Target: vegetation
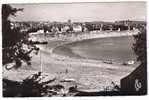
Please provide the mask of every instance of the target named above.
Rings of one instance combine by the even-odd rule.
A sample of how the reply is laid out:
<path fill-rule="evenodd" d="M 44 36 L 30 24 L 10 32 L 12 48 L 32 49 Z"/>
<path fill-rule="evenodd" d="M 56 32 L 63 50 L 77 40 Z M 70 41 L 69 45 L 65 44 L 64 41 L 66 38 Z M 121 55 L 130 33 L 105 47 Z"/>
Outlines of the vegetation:
<path fill-rule="evenodd" d="M 57 94 L 60 90 L 64 88 L 63 86 L 58 84 L 49 86 L 48 84 L 54 81 L 55 81 L 55 79 L 51 80 L 47 80 L 46 82 L 41 82 L 42 80 L 42 76 L 41 74 L 43 73 L 39 72 L 35 74 L 34 74 L 31 76 L 30 76 L 23 80 L 23 82 L 18 82 L 5 79 L 3 79 L 3 96 L 6 97 L 35 97 L 48 96 L 57 95 Z"/>
<path fill-rule="evenodd" d="M 7 4 L 3 4 L 2 7 L 2 50 L 3 54 L 2 58 L 3 60 L 2 62 L 4 66 L 5 64 L 14 62 L 15 64 L 15 68 L 17 68 L 21 66 L 22 62 L 23 61 L 27 63 L 28 65 L 32 63 L 30 63 L 31 57 L 29 54 L 34 50 L 38 50 L 37 49 L 28 39 L 29 35 L 28 34 L 24 32 L 20 32 L 20 29 L 18 28 L 14 28 L 11 26 L 11 22 L 9 18 L 9 17 L 13 16 L 15 17 L 16 12 L 21 11 L 23 11 L 23 9 L 19 9 L 13 8 L 9 5 Z"/>
<path fill-rule="evenodd" d="M 146 45 L 147 47 L 146 40 L 146 27 L 145 26 L 141 26 L 141 25 L 137 28 L 141 31 L 140 32 L 139 34 L 134 36 L 134 37 L 136 41 L 136 43 L 135 43 L 133 48 L 135 52 L 138 57 L 137 56 L 137 60 L 141 62 L 141 65 L 146 66 L 147 62 L 147 49 Z"/>

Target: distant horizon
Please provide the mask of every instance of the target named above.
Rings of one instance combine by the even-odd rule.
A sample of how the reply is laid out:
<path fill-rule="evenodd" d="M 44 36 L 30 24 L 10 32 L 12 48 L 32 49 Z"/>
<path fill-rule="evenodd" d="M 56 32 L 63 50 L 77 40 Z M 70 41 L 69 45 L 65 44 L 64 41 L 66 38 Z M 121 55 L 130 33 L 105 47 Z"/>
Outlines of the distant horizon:
<path fill-rule="evenodd" d="M 24 8 L 23 12 L 18 12 L 16 17 L 11 17 L 11 20 L 16 21 L 44 21 L 55 22 L 53 21 L 60 22 L 66 22 L 70 19 L 73 22 L 95 22 L 99 21 L 108 22 L 113 22 L 121 20 L 125 20 L 142 21 L 146 21 L 147 19 L 146 2 L 104 2 L 101 3 L 99 2 L 95 3 L 61 3 L 37 4 L 9 4 L 14 8 Z"/>

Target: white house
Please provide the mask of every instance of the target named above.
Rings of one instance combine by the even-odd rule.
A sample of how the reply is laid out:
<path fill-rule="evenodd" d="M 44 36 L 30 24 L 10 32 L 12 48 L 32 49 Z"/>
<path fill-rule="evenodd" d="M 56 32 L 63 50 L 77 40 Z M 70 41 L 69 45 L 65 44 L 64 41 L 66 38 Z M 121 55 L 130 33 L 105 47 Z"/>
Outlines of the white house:
<path fill-rule="evenodd" d="M 76 32 L 81 32 L 82 30 L 82 26 L 80 25 L 73 25 L 73 31 Z"/>

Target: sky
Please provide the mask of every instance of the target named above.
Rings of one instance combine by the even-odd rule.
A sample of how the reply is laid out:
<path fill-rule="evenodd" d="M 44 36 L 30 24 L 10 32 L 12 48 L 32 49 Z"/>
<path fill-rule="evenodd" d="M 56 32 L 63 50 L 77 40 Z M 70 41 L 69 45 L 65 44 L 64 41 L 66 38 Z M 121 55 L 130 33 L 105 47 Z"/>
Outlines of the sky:
<path fill-rule="evenodd" d="M 56 21 L 61 22 L 65 22 L 69 19 L 73 20 L 72 21 L 72 22 L 76 22 L 95 21 L 108 21 L 125 20 L 129 19 L 130 20 L 138 20 L 145 21 L 147 17 L 146 4 L 145 2 L 117 2 L 113 3 L 62 3 L 38 4 L 11 4 L 12 7 L 19 8 L 24 8 L 24 10 L 23 12 L 19 12 L 15 15 L 17 15 L 17 17 L 13 17 L 10 19 L 17 21 L 52 21 L 50 22 Z"/>

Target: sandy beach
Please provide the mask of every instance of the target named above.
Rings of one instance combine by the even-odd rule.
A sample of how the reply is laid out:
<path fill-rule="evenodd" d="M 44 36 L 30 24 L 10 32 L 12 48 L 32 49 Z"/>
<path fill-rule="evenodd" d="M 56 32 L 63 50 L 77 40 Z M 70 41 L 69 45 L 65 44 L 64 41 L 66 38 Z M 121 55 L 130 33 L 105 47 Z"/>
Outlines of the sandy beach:
<path fill-rule="evenodd" d="M 37 45 L 40 49 L 40 50 L 37 56 L 33 52 L 32 55 L 32 64 L 31 66 L 27 66 L 26 64 L 23 65 L 20 70 L 27 70 L 40 71 L 54 75 L 58 78 L 60 79 L 64 79 L 68 78 L 75 79 L 78 85 L 78 88 L 83 89 L 97 89 L 102 91 L 103 90 L 108 86 L 110 86 L 112 81 L 113 82 L 120 86 L 120 79 L 126 76 L 134 70 L 137 66 L 135 65 L 126 66 L 117 64 L 109 64 L 103 63 L 103 61 L 98 60 L 86 59 L 78 58 L 63 56 L 53 53 L 53 50 L 57 47 L 65 44 L 74 42 L 79 40 L 77 37 L 77 39 L 73 38 L 72 40 L 68 38 L 69 39 L 48 39 L 48 44 L 46 45 Z M 104 35 L 100 37 L 98 36 L 95 37 L 97 38 L 101 38 L 106 37 L 106 34 L 104 37 Z M 10 75 L 8 74 L 4 74 L 4 77 L 8 77 Z M 24 77 L 22 73 L 22 77 L 26 78 L 25 77 L 27 76 L 25 73 Z M 87 38 L 81 39 L 80 40 L 81 40 L 88 39 L 89 35 Z M 127 31 L 125 35 L 129 35 Z M 91 38 L 95 38 L 93 34 L 93 37 L 89 37 Z M 107 36 L 108 38 L 111 35 Z M 117 36 L 115 35 L 114 35 L 112 36 Z"/>

